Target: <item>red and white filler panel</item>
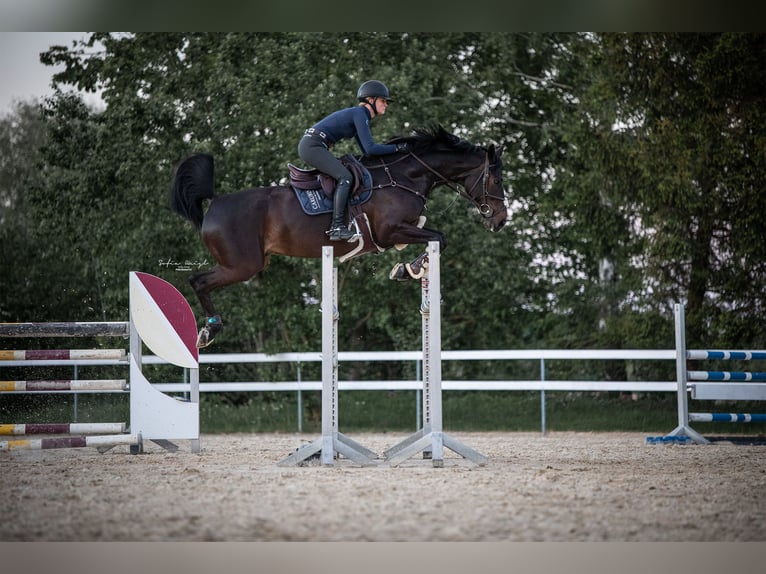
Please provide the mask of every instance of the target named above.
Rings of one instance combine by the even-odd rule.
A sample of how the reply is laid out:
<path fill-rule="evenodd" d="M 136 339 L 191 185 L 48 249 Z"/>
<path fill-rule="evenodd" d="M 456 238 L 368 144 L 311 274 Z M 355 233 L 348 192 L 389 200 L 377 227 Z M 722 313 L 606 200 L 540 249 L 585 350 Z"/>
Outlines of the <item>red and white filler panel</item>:
<path fill-rule="evenodd" d="M 191 440 L 191 452 L 199 452 L 199 359 L 196 345 L 197 331 L 193 311 L 181 293 L 169 283 L 155 276 L 140 272 L 131 272 L 129 281 L 130 309 L 130 428 L 132 433 L 140 433 L 143 440 L 151 440 L 166 448 L 173 446 L 170 440 Z M 188 400 L 181 400 L 156 390 L 142 373 L 142 342 L 157 356 L 174 365 L 189 369 L 190 394 Z"/>

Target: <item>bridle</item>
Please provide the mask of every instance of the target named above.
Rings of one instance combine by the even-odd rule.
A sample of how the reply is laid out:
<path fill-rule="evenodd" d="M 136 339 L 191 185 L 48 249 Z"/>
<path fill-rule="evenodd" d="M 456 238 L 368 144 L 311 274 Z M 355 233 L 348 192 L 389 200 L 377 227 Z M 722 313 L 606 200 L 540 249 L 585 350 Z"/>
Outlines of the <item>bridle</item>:
<path fill-rule="evenodd" d="M 488 218 L 494 216 L 494 210 L 486 201 L 491 198 L 504 202 L 506 198 L 491 194 L 489 190 L 490 172 L 495 165 L 489 163 L 489 152 L 486 152 L 481 174 L 474 182 L 468 191 L 460 188 L 428 164 L 413 152 L 409 153 L 393 163 L 406 159 L 407 155 L 412 157 L 439 179 L 438 183 L 444 184 L 474 205 L 483 217 Z M 392 176 L 388 166 L 381 157 L 381 164 L 389 178 L 389 183 L 376 185 L 375 188 L 394 187 L 399 187 L 416 194 L 426 202 L 425 194 L 396 182 Z M 482 184 L 481 200 L 474 197 L 474 190 L 481 180 Z M 469 177 L 476 168 L 472 168 L 466 172 L 457 176 L 456 178 Z M 494 183 L 500 183 L 495 179 Z"/>

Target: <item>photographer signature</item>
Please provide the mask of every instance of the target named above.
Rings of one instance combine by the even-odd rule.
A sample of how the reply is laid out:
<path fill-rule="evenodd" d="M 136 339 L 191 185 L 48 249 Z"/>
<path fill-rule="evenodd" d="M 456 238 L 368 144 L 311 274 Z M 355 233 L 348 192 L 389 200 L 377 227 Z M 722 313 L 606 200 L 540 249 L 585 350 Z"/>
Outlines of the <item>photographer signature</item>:
<path fill-rule="evenodd" d="M 173 268 L 177 271 L 184 272 L 192 271 L 210 265 L 207 259 L 201 261 L 185 260 L 182 262 L 174 260 L 172 257 L 167 259 L 159 259 L 159 267 Z"/>

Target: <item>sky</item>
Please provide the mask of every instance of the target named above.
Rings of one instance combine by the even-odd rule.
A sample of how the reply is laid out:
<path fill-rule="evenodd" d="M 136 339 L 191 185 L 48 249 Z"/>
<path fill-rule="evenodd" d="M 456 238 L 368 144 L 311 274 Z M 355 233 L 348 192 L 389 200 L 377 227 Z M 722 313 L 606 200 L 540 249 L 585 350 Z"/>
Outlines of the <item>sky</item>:
<path fill-rule="evenodd" d="M 53 45 L 62 45 L 71 46 L 73 41 L 86 38 L 87 32 L 0 32 L 0 117 L 12 110 L 14 101 L 24 101 L 40 98 L 52 94 L 51 81 L 52 75 L 60 69 L 43 65 L 39 59 L 39 54 L 47 50 Z M 85 101 L 96 101 L 93 96 Z"/>

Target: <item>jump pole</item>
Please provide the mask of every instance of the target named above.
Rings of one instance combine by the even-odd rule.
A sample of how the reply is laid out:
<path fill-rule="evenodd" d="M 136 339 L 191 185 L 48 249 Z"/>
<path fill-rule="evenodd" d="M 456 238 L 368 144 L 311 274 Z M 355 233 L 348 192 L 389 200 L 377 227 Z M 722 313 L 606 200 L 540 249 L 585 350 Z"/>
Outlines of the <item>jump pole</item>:
<path fill-rule="evenodd" d="M 338 415 L 338 323 L 339 319 L 337 285 L 337 270 L 333 262 L 333 246 L 324 246 L 322 252 L 322 395 L 322 412 L 321 437 L 313 442 L 300 448 L 278 463 L 279 466 L 294 466 L 314 455 L 320 453 L 321 464 L 328 466 L 333 465 L 337 455 L 341 455 L 361 465 L 371 465 L 378 455 L 339 432 Z"/>
<path fill-rule="evenodd" d="M 22 423 L 20 424 L 0 424 L 0 435 L 9 435 L 24 436 L 34 434 L 75 434 L 83 435 L 116 434 L 125 434 L 127 431 L 127 423 Z"/>
<path fill-rule="evenodd" d="M 39 323 L 0 323 L 0 336 L 6 338 L 15 337 L 19 338 L 30 337 L 88 337 L 103 336 L 114 337 L 121 336 L 127 338 L 129 334 L 129 322 L 61 322 Z"/>
<path fill-rule="evenodd" d="M 440 249 L 438 241 L 431 241 L 427 246 L 428 262 L 426 275 L 421 279 L 421 302 L 423 357 L 423 428 L 385 452 L 384 457 L 390 465 L 396 466 L 422 451 L 424 458 L 431 458 L 434 467 L 443 467 L 443 457 L 444 447 L 481 466 L 488 462 L 485 456 L 443 432 L 442 411 L 441 331 Z"/>
<path fill-rule="evenodd" d="M 93 436 L 73 436 L 36 439 L 23 439 L 4 441 L 0 441 L 0 451 L 21 450 L 41 450 L 71 448 L 96 447 L 101 452 L 105 452 L 118 445 L 130 445 L 131 449 L 142 447 L 142 439 L 140 434 L 115 434 L 117 435 Z"/>
<path fill-rule="evenodd" d="M 129 389 L 126 379 L 110 380 L 90 380 L 76 379 L 74 380 L 44 380 L 0 381 L 0 393 L 44 393 L 67 392 L 123 392 Z"/>

